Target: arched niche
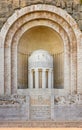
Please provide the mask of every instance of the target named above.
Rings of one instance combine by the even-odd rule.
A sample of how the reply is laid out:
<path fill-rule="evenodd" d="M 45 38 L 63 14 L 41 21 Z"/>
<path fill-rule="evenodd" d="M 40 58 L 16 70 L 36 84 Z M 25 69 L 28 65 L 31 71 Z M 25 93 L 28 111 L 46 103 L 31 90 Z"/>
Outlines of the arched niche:
<path fill-rule="evenodd" d="M 1 95 L 8 94 L 6 95 L 17 93 L 17 49 L 21 36 L 28 30 L 36 26 L 46 26 L 53 29 L 54 31 L 58 32 L 61 37 L 63 41 L 64 49 L 64 87 L 64 92 L 67 93 L 82 92 L 82 88 L 81 87 L 82 81 L 81 77 L 82 73 L 82 50 L 81 42 L 82 40 L 82 35 L 76 23 L 70 15 L 65 11 L 52 5 L 39 4 L 37 5 L 32 5 L 21 9 L 16 11 L 7 21 L 2 28 L 0 34 L 0 60 L 1 58 L 0 67 L 0 81 L 1 89 L 0 93 Z"/>
<path fill-rule="evenodd" d="M 53 56 L 54 60 L 54 68 L 53 66 L 54 70 L 54 83 L 53 87 L 58 89 L 60 88 L 64 88 L 64 46 L 63 41 L 61 37 L 57 32 L 50 28 L 45 26 L 38 26 L 34 27 L 25 32 L 22 36 L 19 41 L 18 48 L 18 70 L 17 68 L 18 72 L 18 88 L 23 88 L 21 89 L 28 88 L 28 61 L 27 63 L 30 54 L 36 50 L 42 49 L 47 51 Z"/>

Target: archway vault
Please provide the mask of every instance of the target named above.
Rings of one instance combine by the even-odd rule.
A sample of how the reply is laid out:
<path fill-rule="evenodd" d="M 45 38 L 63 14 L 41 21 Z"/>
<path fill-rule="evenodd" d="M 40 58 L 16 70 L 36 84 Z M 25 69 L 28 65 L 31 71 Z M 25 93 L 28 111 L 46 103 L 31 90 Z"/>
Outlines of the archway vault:
<path fill-rule="evenodd" d="M 63 62 L 64 48 L 63 41 L 59 35 L 56 31 L 46 26 L 36 26 L 37 27 L 33 27 L 25 32 L 20 39 L 18 43 L 17 52 L 17 69 L 18 67 L 17 71 L 18 87 L 19 88 L 23 89 L 26 88 L 26 89 L 29 88 L 28 85 L 28 60 L 31 53 L 37 50 L 45 50 L 49 52 L 52 56 L 54 61 L 53 66 L 53 77 L 54 81 L 51 83 L 53 83 L 53 87 L 51 88 L 64 88 L 63 82 L 64 80 L 64 71 L 63 66 L 64 68 Z M 40 70 L 38 72 L 39 74 L 40 80 L 41 78 L 40 83 L 42 80 L 42 70 L 41 68 L 37 68 Z M 49 71 L 47 67 L 46 74 L 47 78 L 44 80 L 48 82 L 50 80 L 45 80 L 48 79 Z M 49 86 L 49 84 L 47 84 L 46 87 L 47 89 Z M 39 23 L 42 23 L 43 20 L 40 20 Z M 35 76 L 35 71 L 36 70 L 32 71 Z M 44 24 L 46 25 L 46 23 Z M 38 84 L 39 86 L 39 83 Z"/>
<path fill-rule="evenodd" d="M 54 30 L 60 35 L 63 40 L 65 56 L 63 57 L 65 58 L 64 69 L 66 70 L 64 74 L 65 78 L 64 83 L 66 93 L 67 92 L 82 92 L 82 90 L 81 86 L 82 82 L 81 75 L 82 71 L 81 67 L 82 55 L 81 49 L 82 49 L 81 41 L 82 39 L 82 35 L 76 23 L 70 15 L 65 11 L 61 9 L 54 6 L 38 4 L 39 5 L 33 5 L 20 9 L 22 10 L 17 10 L 6 22 L 1 30 L 0 35 L 0 60 L 1 58 L 0 67 L 0 81 L 1 89 L 0 93 L 1 95 L 6 94 L 13 94 L 17 92 L 17 46 L 20 39 L 24 32 L 33 27 L 38 26 L 48 26 L 48 27 L 53 29 Z"/>

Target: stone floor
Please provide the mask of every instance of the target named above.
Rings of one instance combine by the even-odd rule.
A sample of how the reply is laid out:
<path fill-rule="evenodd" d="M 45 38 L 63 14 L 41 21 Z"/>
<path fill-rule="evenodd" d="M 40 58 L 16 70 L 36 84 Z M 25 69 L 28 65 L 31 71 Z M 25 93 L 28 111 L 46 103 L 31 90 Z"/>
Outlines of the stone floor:
<path fill-rule="evenodd" d="M 16 121 L 12 122 L 8 121 L 10 122 L 7 121 L 3 122 L 5 121 L 0 121 L 0 127 L 20 127 L 18 128 L 22 127 L 20 128 L 25 127 L 23 128 L 27 127 L 28 128 L 29 127 L 30 128 L 34 127 L 33 128 L 37 127 L 44 128 L 51 128 L 55 127 L 56 128 L 61 127 L 64 128 L 62 127 L 71 128 L 69 127 L 77 128 L 75 127 L 80 128 L 82 128 L 82 122 L 61 122 L 47 121 L 17 121 L 15 122 Z"/>

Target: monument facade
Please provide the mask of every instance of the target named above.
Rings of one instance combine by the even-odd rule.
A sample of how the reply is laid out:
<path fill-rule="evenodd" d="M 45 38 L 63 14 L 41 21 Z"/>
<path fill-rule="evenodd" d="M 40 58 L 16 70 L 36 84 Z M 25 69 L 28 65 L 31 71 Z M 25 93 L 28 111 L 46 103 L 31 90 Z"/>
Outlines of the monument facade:
<path fill-rule="evenodd" d="M 2 23 L 0 34 L 0 122 L 7 122 L 5 123 L 11 122 L 12 126 L 18 122 L 22 124 L 23 122 L 27 124 L 28 128 L 29 124 L 34 122 L 36 127 L 40 126 L 43 127 L 44 125 L 49 127 L 49 122 L 51 127 L 53 123 L 54 128 L 55 127 L 55 123 L 60 122 L 69 122 L 70 127 L 70 122 L 82 122 L 82 40 L 81 23 L 82 5 L 78 2 L 72 0 L 72 5 L 67 3 L 66 1 L 61 2 L 53 1 L 49 3 L 45 0 L 45 2 L 41 1 L 33 3 L 24 1 L 22 3 L 18 0 L 17 2 L 13 1 L 12 6 L 16 6 L 15 11 L 10 17 L 8 17 L 4 24 Z M 79 22 L 74 17 L 75 11 L 71 16 L 71 5 L 75 10 L 75 6 L 79 8 Z M 2 5 L 5 5 L 5 2 L 2 2 Z M 75 127 L 77 125 L 79 124 L 75 123 Z M 60 8 L 62 4 L 62 9 Z M 17 8 L 20 7 L 21 9 Z"/>

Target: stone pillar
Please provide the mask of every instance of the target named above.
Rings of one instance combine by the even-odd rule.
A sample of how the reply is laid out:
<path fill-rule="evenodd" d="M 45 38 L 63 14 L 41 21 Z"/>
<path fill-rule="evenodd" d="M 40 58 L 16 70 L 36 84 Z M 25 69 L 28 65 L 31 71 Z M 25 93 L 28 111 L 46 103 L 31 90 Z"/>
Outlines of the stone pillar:
<path fill-rule="evenodd" d="M 13 48 L 12 47 L 11 57 L 12 61 L 11 59 L 11 92 L 12 94 L 16 94 L 17 92 L 17 47 Z"/>
<path fill-rule="evenodd" d="M 9 48 L 5 48 L 5 52 L 4 59 L 5 57 L 4 66 L 4 74 L 5 72 L 4 77 L 4 85 L 5 89 L 4 87 L 5 91 L 5 95 L 11 95 L 11 57 L 10 59 L 11 55 L 11 49 Z"/>
<path fill-rule="evenodd" d="M 52 86 L 52 72 L 51 68 L 48 72 L 48 88 L 51 88 Z"/>
<path fill-rule="evenodd" d="M 54 88 L 54 80 L 53 82 L 54 78 L 53 69 L 51 73 L 52 73 L 51 76 L 52 74 L 51 78 L 52 82 L 51 84 L 51 88 Z"/>
<path fill-rule="evenodd" d="M 28 87 L 30 88 L 33 88 L 33 76 L 31 68 L 29 71 L 28 80 L 28 85 L 29 83 Z"/>
<path fill-rule="evenodd" d="M 0 65 L 0 95 L 4 95 L 4 46 L 3 49 L 1 46 L 0 48 L 0 62 L 1 60 Z"/>
<path fill-rule="evenodd" d="M 39 80 L 38 69 L 35 69 L 35 88 L 39 88 Z"/>
<path fill-rule="evenodd" d="M 46 69 L 42 69 L 42 87 L 43 89 L 46 88 Z"/>

